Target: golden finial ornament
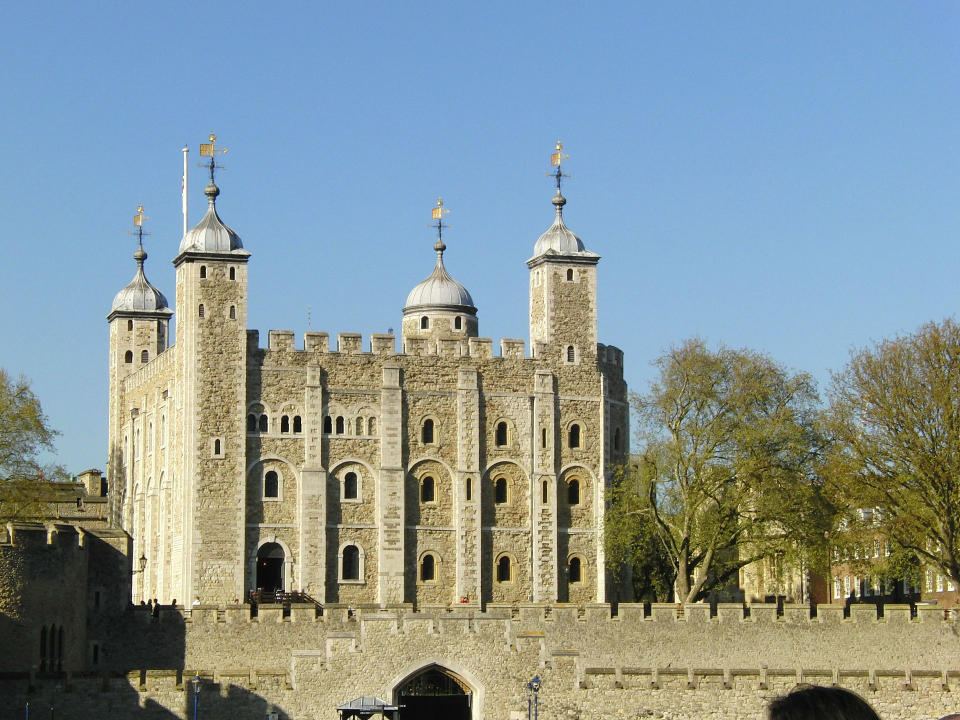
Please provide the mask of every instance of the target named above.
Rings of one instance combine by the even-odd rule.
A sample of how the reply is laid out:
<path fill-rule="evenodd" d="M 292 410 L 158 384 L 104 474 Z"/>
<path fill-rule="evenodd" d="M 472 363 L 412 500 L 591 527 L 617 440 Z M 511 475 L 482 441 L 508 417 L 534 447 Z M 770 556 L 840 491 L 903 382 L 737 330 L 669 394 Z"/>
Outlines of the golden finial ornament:
<path fill-rule="evenodd" d="M 444 208 L 444 202 L 442 197 L 438 197 L 435 207 L 432 210 L 432 220 L 442 220 L 443 216 L 449 214 L 450 210 Z"/>
<path fill-rule="evenodd" d="M 569 158 L 569 154 L 563 154 L 563 144 L 559 139 L 556 144 L 554 153 L 551 154 L 551 165 L 559 168 L 564 160 Z"/>
<path fill-rule="evenodd" d="M 209 135 L 209 143 L 200 143 L 200 153 L 201 157 L 210 157 L 209 163 L 200 163 L 197 167 L 208 167 L 210 174 L 210 184 L 214 186 L 214 172 L 217 167 L 223 169 L 223 166 L 216 164 L 214 156 L 218 153 L 225 154 L 229 149 L 216 147 L 216 135 L 212 131 Z"/>

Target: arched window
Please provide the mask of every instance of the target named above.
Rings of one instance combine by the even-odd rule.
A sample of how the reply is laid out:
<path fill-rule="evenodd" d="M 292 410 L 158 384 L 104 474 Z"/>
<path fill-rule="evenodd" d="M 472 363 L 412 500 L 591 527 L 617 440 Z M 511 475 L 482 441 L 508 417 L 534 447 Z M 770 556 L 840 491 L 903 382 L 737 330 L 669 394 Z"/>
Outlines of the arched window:
<path fill-rule="evenodd" d="M 545 479 L 542 483 L 541 500 L 542 504 L 548 504 L 548 483 Z"/>
<path fill-rule="evenodd" d="M 332 433 L 332 418 L 329 416 L 325 416 L 323 422 L 323 432 L 328 434 Z"/>
<path fill-rule="evenodd" d="M 469 502 L 472 498 L 472 480 L 469 476 L 467 479 L 466 477 L 465 494 L 465 499 Z"/>
<path fill-rule="evenodd" d="M 376 434 L 376 420 L 373 416 L 368 421 L 368 434 L 372 436 Z"/>
<path fill-rule="evenodd" d="M 579 448 L 581 443 L 581 432 L 579 424 L 572 424 L 569 429 L 568 438 L 568 446 L 571 448 Z"/>
<path fill-rule="evenodd" d="M 505 421 L 501 421 L 496 424 L 495 439 L 495 444 L 499 447 L 506 446 L 508 443 L 508 426 Z"/>
<path fill-rule="evenodd" d="M 424 420 L 422 427 L 421 436 L 422 443 L 426 444 L 430 444 L 434 442 L 434 420 L 427 418 L 429 419 Z"/>
<path fill-rule="evenodd" d="M 302 425 L 301 416 L 293 416 L 293 433 L 298 434 L 302 432 Z"/>
<path fill-rule="evenodd" d="M 431 476 L 427 476 L 421 479 L 420 498 L 421 502 L 435 502 L 435 481 Z"/>
<path fill-rule="evenodd" d="M 235 268 L 230 266 L 229 271 L 229 278 L 230 280 L 234 280 L 236 279 Z"/>
<path fill-rule="evenodd" d="M 495 480 L 495 504 L 503 504 L 508 502 L 508 496 L 507 481 L 505 477 L 500 477 Z"/>
<path fill-rule="evenodd" d="M 426 582 L 435 580 L 435 559 L 433 555 L 428 553 L 422 557 L 420 568 L 420 580 Z"/>
<path fill-rule="evenodd" d="M 336 434 L 344 434 L 344 419 L 341 415 L 336 418 Z"/>
<path fill-rule="evenodd" d="M 289 417 L 286 415 L 281 416 L 281 426 L 280 433 L 289 433 L 290 429 Z"/>
<path fill-rule="evenodd" d="M 203 304 L 200 304 L 198 310 L 198 314 L 199 318 L 204 318 L 205 316 L 205 309 Z"/>
<path fill-rule="evenodd" d="M 205 279 L 207 277 L 206 268 L 205 266 L 201 266 L 200 269 L 200 277 L 201 279 Z"/>
<path fill-rule="evenodd" d="M 270 470 L 264 476 L 264 481 L 263 498 L 279 498 L 279 477 L 277 472 Z"/>
<path fill-rule="evenodd" d="M 132 332 L 133 328 L 133 321 L 132 319 L 128 319 L 127 326 L 127 330 Z"/>
<path fill-rule="evenodd" d="M 258 427 L 260 432 L 268 432 L 269 422 L 268 416 L 265 414 L 261 415 L 260 414 Z"/>
<path fill-rule="evenodd" d="M 363 418 L 359 417 L 355 420 L 356 435 L 364 435 L 364 425 Z"/>
<path fill-rule="evenodd" d="M 613 442 L 615 451 L 619 451 L 621 443 L 621 433 L 620 428 L 616 428 L 614 432 L 614 438 Z"/>
<path fill-rule="evenodd" d="M 257 415 L 250 413 L 247 418 L 247 432 L 255 432 L 257 429 Z"/>
<path fill-rule="evenodd" d="M 572 269 L 568 269 L 566 273 L 566 277 L 567 281 L 572 281 L 574 278 L 574 272 Z"/>
<path fill-rule="evenodd" d="M 571 583 L 577 583 L 581 582 L 581 559 L 575 556 L 569 559 L 568 568 L 568 581 Z"/>
<path fill-rule="evenodd" d="M 426 316 L 422 316 L 420 322 L 420 328 L 423 329 L 429 329 L 429 318 Z"/>
<path fill-rule="evenodd" d="M 360 580 L 360 558 L 359 549 L 354 545 L 348 545 L 344 547 L 342 554 L 341 577 L 342 580 Z"/>
<path fill-rule="evenodd" d="M 511 581 L 512 573 L 510 556 L 504 555 L 497 560 L 496 569 L 496 578 L 497 582 L 504 583 Z"/>
<path fill-rule="evenodd" d="M 580 488 L 579 481 L 575 479 L 569 481 L 567 488 L 567 501 L 569 505 L 578 505 L 580 502 Z"/>
<path fill-rule="evenodd" d="M 349 472 L 344 475 L 343 494 L 343 499 L 358 499 L 358 480 L 356 472 Z"/>
<path fill-rule="evenodd" d="M 213 454 L 217 456 L 222 455 L 221 443 L 221 439 L 214 439 Z"/>
<path fill-rule="evenodd" d="M 236 319 L 236 310 L 235 306 L 231 305 L 229 309 L 229 317 L 232 321 Z"/>
<path fill-rule="evenodd" d="M 148 350 L 142 350 L 141 355 L 141 363 L 147 363 L 149 359 L 149 354 Z"/>
<path fill-rule="evenodd" d="M 454 321 L 454 329 L 457 330 L 461 330 L 462 328 L 462 318 L 461 316 L 457 316 Z"/>
<path fill-rule="evenodd" d="M 128 363 L 132 363 L 133 359 L 133 352 L 128 350 L 125 354 L 124 358 L 124 362 L 130 364 Z"/>
<path fill-rule="evenodd" d="M 571 345 L 567 347 L 567 363 L 571 363 L 575 362 L 575 347 Z"/>

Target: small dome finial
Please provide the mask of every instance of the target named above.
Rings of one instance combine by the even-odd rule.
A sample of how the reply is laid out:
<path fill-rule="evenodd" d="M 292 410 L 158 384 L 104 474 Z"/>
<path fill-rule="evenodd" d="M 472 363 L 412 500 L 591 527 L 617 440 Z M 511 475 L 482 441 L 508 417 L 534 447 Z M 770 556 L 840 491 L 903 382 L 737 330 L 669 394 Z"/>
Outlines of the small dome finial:
<path fill-rule="evenodd" d="M 139 204 L 133 221 L 136 231 L 129 232 L 127 234 L 136 235 L 138 239 L 138 247 L 133 256 L 137 262 L 139 267 L 142 268 L 144 260 L 147 258 L 147 253 L 143 250 L 142 239 L 145 234 L 148 235 L 151 233 L 145 233 L 143 229 L 143 224 L 147 217 L 144 213 L 143 203 Z"/>

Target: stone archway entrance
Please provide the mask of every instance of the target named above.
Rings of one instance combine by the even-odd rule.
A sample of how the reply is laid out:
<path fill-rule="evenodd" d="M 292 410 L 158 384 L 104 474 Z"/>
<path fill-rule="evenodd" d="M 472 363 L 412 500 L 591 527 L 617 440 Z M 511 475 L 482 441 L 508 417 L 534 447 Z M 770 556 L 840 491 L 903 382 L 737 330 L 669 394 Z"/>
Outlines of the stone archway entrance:
<path fill-rule="evenodd" d="M 256 568 L 256 586 L 258 590 L 270 592 L 280 591 L 284 590 L 284 562 L 285 556 L 282 547 L 276 543 L 266 543 L 258 550 Z"/>
<path fill-rule="evenodd" d="M 400 716 L 401 720 L 433 720 L 440 718 L 447 720 L 471 720 L 472 712 L 472 691 L 462 680 L 440 666 L 431 665 L 414 674 L 398 685 L 394 692 L 397 704 L 401 707 Z"/>

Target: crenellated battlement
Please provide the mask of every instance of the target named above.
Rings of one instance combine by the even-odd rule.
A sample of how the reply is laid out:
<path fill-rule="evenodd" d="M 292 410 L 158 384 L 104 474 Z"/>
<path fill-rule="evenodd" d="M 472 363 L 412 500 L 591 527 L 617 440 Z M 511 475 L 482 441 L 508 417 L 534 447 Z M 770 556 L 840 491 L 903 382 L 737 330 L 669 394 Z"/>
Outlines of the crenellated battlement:
<path fill-rule="evenodd" d="M 502 338 L 499 343 L 499 355 L 494 355 L 494 340 L 490 338 L 442 338 L 434 339 L 419 337 L 405 338 L 401 352 L 397 353 L 397 337 L 392 334 L 372 334 L 367 340 L 359 333 L 337 333 L 335 347 L 331 347 L 330 333 L 315 331 L 309 331 L 304 334 L 302 348 L 296 347 L 294 330 L 269 330 L 266 348 L 260 346 L 260 332 L 256 330 L 247 330 L 247 351 L 252 352 L 264 350 L 272 352 L 301 352 L 319 354 L 359 355 L 364 354 L 384 356 L 401 354 L 413 356 L 459 357 L 485 359 L 498 358 L 517 360 L 531 360 L 543 354 L 545 346 L 541 343 L 539 353 L 527 354 L 525 340 L 518 338 Z M 623 351 L 614 346 L 597 344 L 598 361 L 602 364 L 623 369 Z"/>

